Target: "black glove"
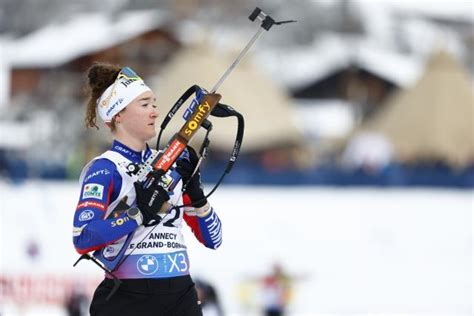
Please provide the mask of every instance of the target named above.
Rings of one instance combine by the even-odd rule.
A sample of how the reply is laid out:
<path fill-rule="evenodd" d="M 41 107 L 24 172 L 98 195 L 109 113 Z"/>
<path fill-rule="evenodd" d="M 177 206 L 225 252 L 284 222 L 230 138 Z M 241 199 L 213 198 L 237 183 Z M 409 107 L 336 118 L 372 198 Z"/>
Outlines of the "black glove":
<path fill-rule="evenodd" d="M 197 154 L 195 150 L 191 147 L 187 145 L 187 149 L 189 153 L 189 161 L 185 159 L 178 159 L 176 163 L 177 165 L 176 171 L 181 175 L 184 186 L 187 182 L 187 185 L 185 191 L 189 196 L 192 202 L 192 206 L 198 208 L 207 204 L 207 200 L 202 189 L 201 181 L 201 177 L 199 167 L 193 177 L 191 178 L 192 173 L 197 165 L 199 159 Z"/>
<path fill-rule="evenodd" d="M 134 184 L 136 193 L 136 199 L 137 205 L 139 209 L 143 216 L 143 226 L 150 226 L 159 223 L 161 218 L 157 215 L 161 208 L 164 203 L 170 199 L 168 194 L 164 188 L 162 187 L 155 181 L 150 187 L 144 188 L 142 183 L 135 182 Z"/>

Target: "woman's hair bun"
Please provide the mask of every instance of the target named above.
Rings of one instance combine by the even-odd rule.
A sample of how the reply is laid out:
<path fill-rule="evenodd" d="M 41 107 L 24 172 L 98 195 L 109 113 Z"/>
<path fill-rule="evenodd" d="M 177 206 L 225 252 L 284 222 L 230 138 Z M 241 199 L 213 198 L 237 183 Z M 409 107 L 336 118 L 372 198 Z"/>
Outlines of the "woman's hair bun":
<path fill-rule="evenodd" d="M 92 91 L 98 93 L 102 93 L 109 86 L 114 82 L 121 68 L 116 65 L 105 63 L 95 63 L 89 68 L 87 78 L 88 76 L 88 84 Z"/>
<path fill-rule="evenodd" d="M 86 127 L 94 127 L 98 128 L 96 121 L 96 107 L 97 101 L 103 93 L 109 86 L 113 84 L 117 77 L 121 69 L 121 67 L 112 64 L 104 63 L 100 63 L 96 62 L 89 68 L 87 72 L 87 76 L 88 80 L 86 88 L 89 99 L 87 103 L 85 121 Z"/>

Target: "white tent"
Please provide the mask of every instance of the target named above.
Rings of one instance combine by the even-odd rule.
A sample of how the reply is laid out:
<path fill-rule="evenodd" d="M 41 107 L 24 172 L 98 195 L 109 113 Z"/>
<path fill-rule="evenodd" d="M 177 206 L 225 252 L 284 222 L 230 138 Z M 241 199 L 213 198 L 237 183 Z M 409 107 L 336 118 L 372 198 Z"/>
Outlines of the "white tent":
<path fill-rule="evenodd" d="M 455 167 L 464 167 L 474 163 L 474 97 L 471 79 L 467 72 L 452 56 L 445 52 L 439 52 L 432 57 L 423 76 L 413 88 L 399 91 L 390 99 L 378 115 L 363 124 L 356 133 L 356 135 L 367 132 L 383 134 L 394 145 L 394 153 L 397 160 L 405 162 L 411 162 L 419 160 L 437 160 L 444 161 Z"/>

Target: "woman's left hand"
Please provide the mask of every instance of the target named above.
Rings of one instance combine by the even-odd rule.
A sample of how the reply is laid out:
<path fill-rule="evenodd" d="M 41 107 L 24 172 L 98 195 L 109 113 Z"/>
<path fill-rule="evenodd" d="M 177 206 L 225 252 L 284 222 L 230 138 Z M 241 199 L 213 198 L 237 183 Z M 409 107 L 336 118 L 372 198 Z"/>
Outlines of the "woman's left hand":
<path fill-rule="evenodd" d="M 177 165 L 176 171 L 181 175 L 183 181 L 183 185 L 187 185 L 185 191 L 189 196 L 191 200 L 194 207 L 198 208 L 202 207 L 207 204 L 207 200 L 205 197 L 202 187 L 200 169 L 198 168 L 193 176 L 192 175 L 198 163 L 199 158 L 195 150 L 191 147 L 187 145 L 187 149 L 189 153 L 189 160 L 185 159 L 178 159 L 176 163 Z"/>

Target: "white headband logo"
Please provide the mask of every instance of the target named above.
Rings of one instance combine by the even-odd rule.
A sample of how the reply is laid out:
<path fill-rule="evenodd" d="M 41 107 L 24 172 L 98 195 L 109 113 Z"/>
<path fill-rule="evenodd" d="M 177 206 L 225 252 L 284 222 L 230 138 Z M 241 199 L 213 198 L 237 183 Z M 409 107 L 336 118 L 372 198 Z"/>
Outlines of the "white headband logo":
<path fill-rule="evenodd" d="M 123 67 L 114 83 L 106 89 L 97 101 L 97 107 L 98 113 L 104 122 L 111 122 L 113 117 L 123 109 L 138 96 L 143 93 L 151 90 L 137 74 L 129 67 Z"/>

